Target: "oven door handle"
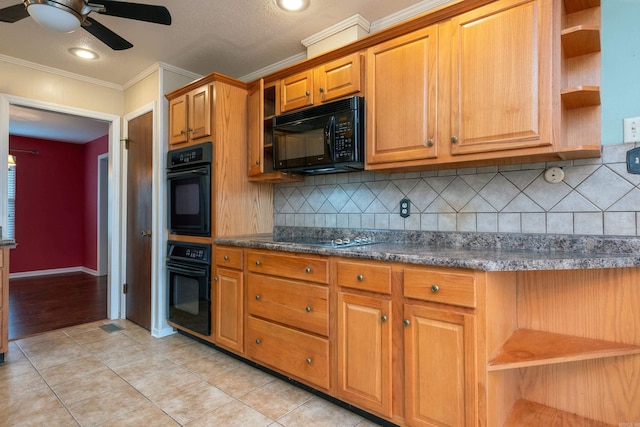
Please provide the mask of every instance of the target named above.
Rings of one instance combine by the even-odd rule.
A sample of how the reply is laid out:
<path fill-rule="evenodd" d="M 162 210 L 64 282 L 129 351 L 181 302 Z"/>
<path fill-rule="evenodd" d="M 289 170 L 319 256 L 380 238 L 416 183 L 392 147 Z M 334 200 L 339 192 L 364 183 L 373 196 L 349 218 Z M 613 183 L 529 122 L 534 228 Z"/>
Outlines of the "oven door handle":
<path fill-rule="evenodd" d="M 191 175 L 199 175 L 204 176 L 209 175 L 209 171 L 205 168 L 200 168 L 202 169 L 195 169 L 184 171 L 175 172 L 171 172 L 167 173 L 167 178 L 173 179 L 174 178 L 178 178 Z"/>
<path fill-rule="evenodd" d="M 174 272 L 191 275 L 198 277 L 206 277 L 208 273 L 206 269 L 192 268 L 186 266 L 178 265 L 174 263 L 167 262 L 167 269 Z"/>

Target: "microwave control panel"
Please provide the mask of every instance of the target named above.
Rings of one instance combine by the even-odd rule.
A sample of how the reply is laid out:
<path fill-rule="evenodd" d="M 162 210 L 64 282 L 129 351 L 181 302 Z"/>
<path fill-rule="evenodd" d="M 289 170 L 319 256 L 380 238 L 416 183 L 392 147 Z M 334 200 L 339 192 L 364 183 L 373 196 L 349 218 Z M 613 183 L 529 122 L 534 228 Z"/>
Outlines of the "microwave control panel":
<path fill-rule="evenodd" d="M 352 117 L 344 117 L 336 117 L 335 132 L 335 141 L 334 145 L 335 155 L 335 160 L 340 161 L 349 161 L 353 160 L 354 129 L 353 128 L 354 123 Z"/>

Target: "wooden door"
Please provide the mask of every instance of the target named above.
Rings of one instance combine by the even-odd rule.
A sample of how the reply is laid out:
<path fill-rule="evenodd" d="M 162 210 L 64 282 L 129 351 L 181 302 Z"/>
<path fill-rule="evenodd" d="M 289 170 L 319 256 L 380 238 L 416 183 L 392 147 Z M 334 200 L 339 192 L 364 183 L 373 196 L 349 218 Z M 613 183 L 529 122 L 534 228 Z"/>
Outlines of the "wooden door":
<path fill-rule="evenodd" d="M 243 294 L 244 290 L 243 279 L 243 273 L 239 271 L 218 268 L 214 281 L 214 309 L 215 323 L 214 327 L 216 344 L 241 353 L 243 352 L 243 339 L 244 311 Z"/>
<path fill-rule="evenodd" d="M 317 68 L 314 83 L 321 102 L 331 101 L 342 97 L 360 92 L 361 88 L 362 75 L 361 60 L 361 53 L 357 52 L 342 58 L 322 65 Z"/>
<path fill-rule="evenodd" d="M 248 86 L 248 146 L 248 176 L 258 176 L 264 172 L 264 94 L 264 81 L 261 79 L 256 82 Z"/>
<path fill-rule="evenodd" d="M 338 340 L 337 344 L 338 366 L 337 397 L 386 416 L 391 416 L 392 380 L 391 302 L 385 299 L 338 292 Z"/>
<path fill-rule="evenodd" d="M 212 120 L 211 113 L 211 91 L 209 86 L 205 84 L 205 86 L 195 89 L 188 94 L 189 101 L 188 114 L 188 127 L 189 139 L 192 140 L 211 136 L 211 124 Z"/>
<path fill-rule="evenodd" d="M 460 313 L 407 304 L 404 308 L 405 312 L 405 382 L 406 420 L 410 426 L 450 426 L 455 427 L 476 426 L 477 414 L 475 387 L 476 382 L 475 359 L 475 316 Z"/>
<path fill-rule="evenodd" d="M 437 157 L 437 122 L 436 99 L 438 88 L 437 66 L 438 56 L 438 26 L 434 25 L 378 45 L 369 49 L 367 53 L 367 154 L 366 161 L 368 165 L 422 160 Z"/>
<path fill-rule="evenodd" d="M 313 105 L 314 101 L 313 86 L 313 70 L 308 70 L 285 78 L 281 80 L 281 88 L 280 92 L 281 96 L 281 113 L 308 106 Z"/>
<path fill-rule="evenodd" d="M 441 51 L 449 51 L 451 59 L 450 69 L 451 91 L 447 101 L 451 103 L 450 152 L 454 155 L 490 152 L 502 150 L 551 145 L 552 84 L 558 77 L 552 75 L 551 59 L 553 55 L 551 36 L 552 12 L 542 9 L 551 7 L 551 2 L 513 0 L 493 3 L 455 18 L 446 24 L 447 34 L 440 37 L 443 44 Z"/>
<path fill-rule="evenodd" d="M 187 126 L 188 115 L 187 117 L 188 109 L 188 97 L 186 94 L 169 101 L 169 142 L 171 145 L 183 143 L 187 142 L 188 135 L 187 131 L 188 125 Z"/>
<path fill-rule="evenodd" d="M 126 259 L 126 318 L 148 329 L 151 325 L 151 256 L 152 162 L 152 141 L 153 113 L 149 112 L 128 122 L 127 179 L 127 220 Z"/>

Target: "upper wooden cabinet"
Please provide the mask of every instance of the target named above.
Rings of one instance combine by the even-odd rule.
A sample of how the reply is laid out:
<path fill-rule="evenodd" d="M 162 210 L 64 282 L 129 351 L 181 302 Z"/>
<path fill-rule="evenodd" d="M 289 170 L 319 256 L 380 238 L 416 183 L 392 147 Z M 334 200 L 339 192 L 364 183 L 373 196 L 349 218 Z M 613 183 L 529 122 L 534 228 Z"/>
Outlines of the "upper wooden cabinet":
<path fill-rule="evenodd" d="M 366 168 L 372 170 L 413 170 L 477 166 L 517 161 L 528 162 L 593 157 L 600 156 L 599 61 L 599 6 L 573 12 L 575 1 L 558 2 L 549 0 L 499 0 L 440 21 L 436 24 L 371 47 L 367 50 L 367 147 Z"/>
<path fill-rule="evenodd" d="M 367 51 L 367 89 L 366 162 L 368 166 L 390 163 L 431 159 L 437 156 L 437 109 L 436 97 L 438 89 L 437 73 L 438 49 L 438 26 L 434 25 L 394 39 L 371 48 Z"/>
<path fill-rule="evenodd" d="M 337 99 L 346 96 L 361 92 L 362 76 L 361 54 L 357 52 L 344 57 L 321 65 L 315 68 L 306 70 L 283 78 L 280 82 L 280 113 Z"/>
<path fill-rule="evenodd" d="M 552 83 L 553 41 L 553 27 L 552 2 L 514 0 L 497 2 L 454 18 L 442 27 L 442 50 L 451 56 L 447 77 L 451 83 L 448 98 L 441 98 L 445 103 L 450 100 L 446 113 L 450 115 L 449 134 L 443 134 L 442 141 L 450 144 L 450 153 L 455 156 L 464 154 L 487 153 L 493 155 L 499 151 L 552 145 L 554 124 L 552 119 L 553 103 Z"/>
<path fill-rule="evenodd" d="M 301 181 L 303 177 L 298 175 L 273 170 L 273 117 L 280 112 L 278 104 L 280 86 L 275 82 L 264 85 L 265 80 L 261 79 L 248 85 L 248 124 L 247 128 L 248 146 L 247 170 L 250 181 L 277 182 Z"/>
<path fill-rule="evenodd" d="M 211 136 L 211 90 L 209 85 L 204 85 L 169 101 L 169 143 L 172 145 L 184 143 Z"/>

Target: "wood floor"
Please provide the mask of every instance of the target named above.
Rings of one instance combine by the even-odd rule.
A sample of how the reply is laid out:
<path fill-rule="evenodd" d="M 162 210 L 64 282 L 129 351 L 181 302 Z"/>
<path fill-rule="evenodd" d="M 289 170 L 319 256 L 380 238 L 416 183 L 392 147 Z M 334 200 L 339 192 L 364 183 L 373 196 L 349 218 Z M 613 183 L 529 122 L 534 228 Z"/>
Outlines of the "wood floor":
<path fill-rule="evenodd" d="M 107 315 L 107 276 L 95 276 L 81 272 L 23 278 L 9 279 L 9 340 L 18 339 L 48 331 L 95 321 L 105 319 Z"/>

